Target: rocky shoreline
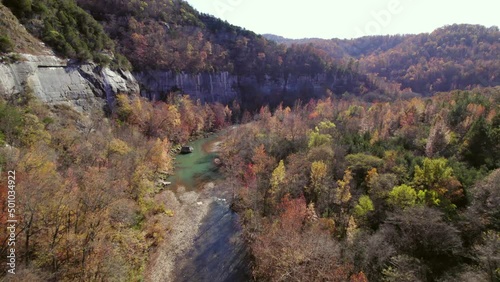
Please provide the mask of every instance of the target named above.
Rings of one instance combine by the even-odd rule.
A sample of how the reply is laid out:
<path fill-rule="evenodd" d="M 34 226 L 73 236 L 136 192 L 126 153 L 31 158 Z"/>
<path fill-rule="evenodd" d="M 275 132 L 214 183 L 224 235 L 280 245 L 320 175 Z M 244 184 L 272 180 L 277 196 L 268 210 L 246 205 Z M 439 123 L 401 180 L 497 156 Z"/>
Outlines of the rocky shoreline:
<path fill-rule="evenodd" d="M 195 239 L 203 220 L 207 214 L 211 205 L 215 198 L 210 196 L 215 188 L 214 183 L 210 182 L 206 184 L 201 192 L 190 191 L 188 192 L 184 191 L 183 187 L 180 187 L 176 194 L 172 191 L 164 191 L 162 196 L 166 198 L 165 205 L 172 209 L 175 213 L 171 223 L 171 227 L 162 245 L 160 245 L 151 258 L 146 273 L 146 281 L 156 282 L 174 281 L 174 272 L 177 258 L 187 253 L 193 245 Z"/>

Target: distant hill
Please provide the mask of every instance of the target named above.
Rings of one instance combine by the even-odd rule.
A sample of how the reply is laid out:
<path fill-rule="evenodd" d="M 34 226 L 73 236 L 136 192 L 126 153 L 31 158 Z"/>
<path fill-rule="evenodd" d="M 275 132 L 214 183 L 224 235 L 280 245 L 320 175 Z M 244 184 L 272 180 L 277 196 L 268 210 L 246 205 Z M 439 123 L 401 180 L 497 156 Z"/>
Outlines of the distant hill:
<path fill-rule="evenodd" d="M 360 61 L 360 65 L 364 72 L 376 73 L 380 76 L 402 84 L 403 89 L 409 87 L 414 91 L 422 93 L 432 93 L 454 89 L 462 89 L 477 86 L 495 86 L 500 85 L 500 32 L 497 26 L 488 28 L 478 25 L 453 25 L 438 29 L 429 34 L 422 34 L 406 37 L 404 41 L 392 48 L 379 53 L 366 54 Z"/>
<path fill-rule="evenodd" d="M 456 24 L 440 28 L 429 34 L 385 36 L 369 36 L 350 40 L 332 39 L 303 39 L 293 40 L 274 35 L 265 35 L 266 38 L 288 45 L 297 44 L 311 44 L 327 53 L 331 57 L 337 59 L 354 59 L 359 62 L 360 70 L 364 73 L 370 73 L 386 80 L 401 84 L 402 88 L 411 88 L 414 92 L 425 93 L 431 93 L 478 86 L 493 86 L 500 85 L 500 33 L 498 27 L 487 27 L 478 25 Z"/>
<path fill-rule="evenodd" d="M 289 39 L 278 35 L 264 34 L 263 36 L 269 40 L 284 44 L 288 46 L 296 44 L 312 44 L 317 48 L 326 52 L 331 56 L 335 58 L 344 58 L 348 57 L 359 58 L 359 57 L 388 50 L 396 46 L 402 42 L 409 36 L 402 36 L 398 35 L 394 36 L 370 36 L 354 39 L 335 39 L 337 38 L 329 39 L 313 38 L 293 39 Z"/>

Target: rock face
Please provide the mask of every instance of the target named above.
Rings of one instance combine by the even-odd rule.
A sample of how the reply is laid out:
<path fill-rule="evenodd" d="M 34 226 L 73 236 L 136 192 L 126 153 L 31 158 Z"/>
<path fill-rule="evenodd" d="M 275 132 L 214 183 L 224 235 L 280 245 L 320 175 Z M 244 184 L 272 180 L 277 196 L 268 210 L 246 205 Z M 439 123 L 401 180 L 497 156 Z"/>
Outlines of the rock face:
<path fill-rule="evenodd" d="M 139 93 L 139 87 L 134 77 L 128 72 L 119 71 L 115 72 L 107 68 L 101 68 L 94 64 L 89 64 L 71 65 L 65 60 L 60 59 L 54 56 L 37 56 L 25 54 L 20 62 L 9 64 L 0 64 L 0 92 L 7 95 L 19 93 L 29 87 L 38 99 L 47 104 L 67 104 L 80 111 L 85 111 L 91 108 L 104 106 L 106 102 L 112 104 L 114 97 L 118 92 L 129 93 Z"/>
<path fill-rule="evenodd" d="M 117 93 L 124 93 L 131 94 L 140 93 L 151 100 L 163 100 L 168 93 L 177 92 L 190 95 L 193 100 L 199 100 L 204 103 L 217 102 L 229 105 L 234 99 L 249 105 L 254 104 L 258 105 L 271 103 L 287 99 L 293 101 L 303 93 L 307 93 L 306 98 L 319 97 L 325 94 L 326 89 L 330 89 L 338 93 L 343 93 L 347 89 L 352 88 L 346 80 L 333 77 L 327 77 L 323 74 L 314 77 L 302 76 L 298 77 L 290 76 L 286 81 L 282 78 L 278 79 L 272 79 L 268 77 L 258 80 L 252 76 L 238 76 L 226 72 L 191 74 L 168 71 L 147 71 L 131 73 L 127 71 L 115 71 L 92 64 L 69 64 L 67 60 L 63 60 L 52 55 L 30 55 L 24 54 L 20 62 L 8 64 L 0 64 L 0 94 L 6 95 L 19 93 L 29 87 L 42 102 L 49 104 L 67 104 L 80 111 L 85 111 L 94 107 L 102 107 L 107 104 L 112 106 Z"/>
<path fill-rule="evenodd" d="M 189 95 L 195 100 L 199 100 L 202 102 L 214 102 L 229 103 L 235 99 L 246 102 L 256 99 L 264 99 L 259 103 L 264 104 L 268 103 L 273 99 L 283 99 L 277 95 L 285 93 L 290 97 L 296 97 L 302 93 L 307 93 L 306 97 L 321 97 L 326 93 L 326 89 L 330 89 L 336 93 L 343 93 L 348 90 L 354 88 L 352 83 L 353 78 L 344 77 L 328 76 L 325 74 L 320 74 L 313 77 L 309 76 L 296 76 L 290 75 L 286 82 L 284 78 L 272 79 L 268 77 L 258 80 L 253 76 L 239 76 L 226 72 L 191 74 L 157 70 L 158 71 L 146 71 L 133 73 L 141 87 L 141 95 L 152 100 L 160 100 L 164 99 L 166 95 L 172 92 L 178 92 Z"/>
<path fill-rule="evenodd" d="M 303 89 L 313 90 L 317 91 L 322 88 L 319 84 L 319 80 L 314 80 L 308 77 L 291 77 L 287 82 L 285 88 L 285 82 L 283 79 L 276 81 L 269 79 L 262 81 L 258 81 L 253 77 L 239 77 L 227 72 L 194 74 L 178 73 L 170 71 L 147 71 L 134 73 L 134 75 L 141 85 L 141 95 L 152 100 L 160 100 L 164 98 L 167 93 L 178 91 L 181 93 L 190 95 L 194 100 L 198 99 L 203 102 L 215 102 L 228 103 L 235 99 L 247 94 L 251 96 L 256 93 L 270 95 L 278 93 L 284 89 L 291 92 L 297 92 Z"/>
<path fill-rule="evenodd" d="M 237 77 L 226 72 L 214 73 L 205 73 L 195 74 L 177 73 L 170 71 L 147 71 L 134 73 L 135 77 L 141 86 L 141 95 L 152 100 L 160 100 L 164 98 L 167 93 L 178 91 L 184 94 L 189 94 L 192 99 L 204 102 L 219 102 L 226 103 L 232 101 L 239 95 L 238 82 Z"/>

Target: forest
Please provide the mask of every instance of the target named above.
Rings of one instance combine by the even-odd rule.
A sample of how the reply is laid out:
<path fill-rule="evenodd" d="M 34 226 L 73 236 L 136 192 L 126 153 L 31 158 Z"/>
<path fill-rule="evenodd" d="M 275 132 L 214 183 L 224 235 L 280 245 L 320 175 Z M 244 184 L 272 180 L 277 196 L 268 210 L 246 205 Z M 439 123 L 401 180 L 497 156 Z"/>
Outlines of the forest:
<path fill-rule="evenodd" d="M 218 185 L 231 192 L 231 210 L 237 212 L 251 259 L 251 275 L 255 281 L 500 281 L 500 91 L 499 28 L 474 25 L 450 25 L 422 35 L 370 36 L 354 39 L 310 39 L 292 40 L 270 35 L 260 35 L 199 12 L 182 0 L 3 0 L 0 6 L 0 64 L 16 63 L 21 59 L 16 53 L 39 54 L 39 40 L 71 64 L 93 62 L 99 68 L 141 71 L 158 70 L 192 74 L 226 72 L 258 84 L 268 82 L 283 83 L 284 89 L 270 95 L 245 90 L 243 84 L 235 85 L 242 94 L 227 105 L 219 103 L 204 104 L 178 89 L 165 93 L 160 101 L 150 101 L 137 94 L 118 93 L 108 111 L 97 108 L 84 113 L 64 104 L 50 105 L 39 102 L 28 83 L 20 93 L 0 93 L 0 173 L 4 180 L 8 170 L 15 170 L 18 223 L 16 238 L 20 274 L 7 281 L 145 281 L 150 256 L 167 241 L 177 212 L 165 204 L 162 182 L 175 173 L 174 160 L 181 145 L 236 125 L 223 139 L 219 169 L 225 178 Z M 287 81 L 299 77 L 322 82 L 322 95 L 286 92 Z M 0 220 L 6 223 L 8 182 L 0 181 Z M 8 251 L 8 229 L 0 229 L 0 255 L 4 258 Z M 6 273 L 7 265 L 1 264 L 0 271 Z"/>
<path fill-rule="evenodd" d="M 500 33 L 497 26 L 488 28 L 478 25 L 455 24 L 440 28 L 429 34 L 378 36 L 368 36 L 350 40 L 330 39 L 312 39 L 292 40 L 272 35 L 264 35 L 265 37 L 290 46 L 297 44 L 311 44 L 331 57 L 336 59 L 355 58 L 362 73 L 372 74 L 380 78 L 400 84 L 401 89 L 410 89 L 414 92 L 426 95 L 442 91 L 447 91 L 455 89 L 464 89 L 471 85 L 494 86 L 499 84 L 499 66 L 497 46 Z"/>
<path fill-rule="evenodd" d="M 500 277 L 499 191 L 497 183 L 500 179 L 500 91 L 499 87 L 441 93 L 431 98 L 416 98 L 394 102 L 368 103 L 356 98 L 349 100 L 330 97 L 274 109 L 264 106 L 256 113 L 238 111 L 239 105 L 225 106 L 221 104 L 203 105 L 185 96 L 172 94 L 167 101 L 151 102 L 139 97 L 119 95 L 112 115 L 107 117 L 97 111 L 85 116 L 67 106 L 50 107 L 39 102 L 30 93 L 30 89 L 18 96 L 3 96 L 0 107 L 1 166 L 16 169 L 20 220 L 17 238 L 22 261 L 22 277 L 38 281 L 74 281 L 105 280 L 110 277 L 130 281 L 142 279 L 149 254 L 166 238 L 175 212 L 164 205 L 159 180 L 173 172 L 173 149 L 191 139 L 241 121 L 241 125 L 225 138 L 221 170 L 226 176 L 222 185 L 233 192 L 233 209 L 240 214 L 245 237 L 253 258 L 252 275 L 258 281 L 275 281 L 293 279 L 305 281 L 497 281 Z M 7 245 L 3 241 L 1 253 L 5 254 Z M 1 201 L 0 209 L 6 210 L 6 202 Z M 7 239 L 6 230 L 1 230 L 2 237 Z M 8 191 L 2 182 L 2 194 Z"/>
<path fill-rule="evenodd" d="M 280 106 L 273 110 L 264 107 L 247 123 L 227 138 L 223 157 L 228 186 L 234 190 L 234 207 L 241 215 L 246 237 L 254 257 L 253 276 L 259 281 L 497 281 L 500 277 L 499 190 L 500 124 L 499 87 L 442 93 L 430 98 L 419 98 L 391 103 L 367 103 L 356 99 L 348 101 L 331 97 L 297 104 L 292 108 Z"/>
<path fill-rule="evenodd" d="M 18 261 L 22 270 L 13 279 L 40 281 L 105 281 L 112 277 L 118 281 L 142 281 L 149 252 L 161 243 L 171 227 L 170 217 L 174 216 L 175 212 L 166 207 L 159 193 L 162 188 L 158 181 L 173 173 L 173 151 L 178 146 L 197 136 L 220 129 L 231 122 L 231 111 L 220 104 L 202 105 L 193 101 L 187 96 L 172 96 L 168 103 L 160 102 L 152 103 L 142 98 L 118 95 L 114 113 L 108 117 L 97 111 L 85 115 L 66 105 L 51 107 L 38 102 L 27 88 L 24 94 L 14 97 L 2 96 L 0 103 L 0 164 L 3 172 L 8 168 L 16 171 L 16 186 L 18 223 L 16 251 L 20 257 Z M 0 250 L 2 257 L 7 251 L 7 230 L 3 227 L 0 232 L 2 243 Z M 7 201 L 0 201 L 0 207 L 3 223 L 7 214 Z M 7 182 L 1 182 L 1 199 L 7 199 Z M 1 271 L 6 274 L 6 265 L 2 263 Z"/>

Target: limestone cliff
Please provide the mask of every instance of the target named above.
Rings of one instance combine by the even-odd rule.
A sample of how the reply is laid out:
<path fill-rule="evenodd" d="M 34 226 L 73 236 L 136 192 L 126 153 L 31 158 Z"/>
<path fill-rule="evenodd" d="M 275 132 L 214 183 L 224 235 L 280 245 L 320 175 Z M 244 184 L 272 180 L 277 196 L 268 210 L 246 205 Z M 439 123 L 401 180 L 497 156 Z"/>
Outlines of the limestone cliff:
<path fill-rule="evenodd" d="M 22 58 L 19 62 L 7 64 L 0 64 L 0 92 L 7 95 L 21 92 L 27 87 L 31 88 L 37 98 L 46 103 L 51 104 L 67 104 L 74 107 L 80 111 L 84 111 L 94 107 L 101 107 L 107 103 L 112 103 L 116 93 L 120 92 L 127 93 L 139 93 L 139 86 L 135 79 L 129 72 L 119 71 L 113 71 L 107 68 L 102 68 L 92 64 L 69 64 L 67 60 L 62 60 L 55 56 L 47 55 L 36 55 L 21 54 Z"/>
<path fill-rule="evenodd" d="M 29 87 L 42 102 L 50 104 L 67 104 L 82 112 L 94 107 L 102 107 L 107 104 L 112 107 L 116 93 L 139 94 L 152 100 L 159 100 L 164 98 L 166 94 L 177 91 L 182 94 L 188 94 L 194 99 L 203 102 L 214 102 L 229 103 L 236 99 L 248 105 L 257 104 L 276 104 L 283 100 L 291 102 L 302 93 L 307 93 L 308 97 L 323 96 L 327 88 L 337 91 L 340 80 L 329 78 L 323 74 L 313 77 L 304 76 L 298 77 L 290 76 L 286 81 L 283 79 L 273 80 L 269 78 L 259 81 L 254 76 L 240 77 L 227 72 L 191 74 L 168 71 L 148 71 L 131 73 L 127 71 L 114 71 L 108 68 L 103 68 L 91 63 L 85 64 L 71 64 L 67 61 L 52 55 L 33 55 L 23 54 L 20 62 L 5 64 L 0 64 L 0 92 L 7 95 L 18 93 Z"/>
<path fill-rule="evenodd" d="M 287 92 L 298 92 L 305 89 L 323 93 L 325 80 L 324 75 L 316 78 L 304 77 L 292 77 L 285 83 L 284 78 L 276 81 L 267 78 L 262 81 L 257 81 L 254 76 L 239 77 L 233 74 L 226 72 L 193 74 L 181 73 L 177 73 L 170 71 L 145 71 L 133 73 L 135 77 L 141 86 L 141 92 L 142 96 L 152 99 L 158 100 L 163 98 L 166 94 L 177 91 L 183 94 L 189 94 L 194 100 L 198 99 L 203 102 L 215 102 L 228 103 L 235 99 L 239 99 L 243 96 L 263 95 L 265 96 L 278 94 L 284 90 Z"/>
<path fill-rule="evenodd" d="M 238 97 L 239 93 L 237 77 L 226 72 L 214 73 L 203 73 L 197 74 L 177 73 L 170 71 L 147 71 L 134 73 L 135 78 L 138 80 L 141 86 L 141 95 L 152 100 L 158 100 L 163 98 L 167 93 L 178 91 L 183 94 L 189 94 L 195 100 L 199 100 L 203 102 L 218 102 L 227 103 Z"/>

